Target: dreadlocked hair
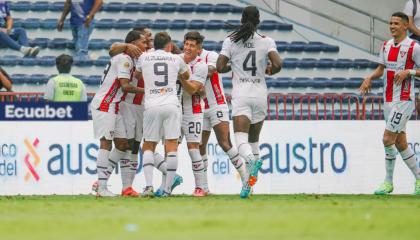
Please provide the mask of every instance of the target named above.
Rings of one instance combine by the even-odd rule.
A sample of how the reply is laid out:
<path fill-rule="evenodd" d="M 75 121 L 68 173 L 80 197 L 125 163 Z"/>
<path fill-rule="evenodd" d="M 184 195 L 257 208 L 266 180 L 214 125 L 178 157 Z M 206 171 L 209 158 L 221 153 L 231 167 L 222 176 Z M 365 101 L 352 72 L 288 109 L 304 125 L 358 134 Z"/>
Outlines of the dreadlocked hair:
<path fill-rule="evenodd" d="M 241 39 L 244 43 L 245 42 L 254 35 L 257 30 L 257 27 L 260 22 L 259 17 L 260 17 L 258 9 L 254 6 L 249 6 L 243 9 L 241 21 L 242 24 L 238 27 L 228 36 L 232 41 L 236 43 L 240 41 Z"/>

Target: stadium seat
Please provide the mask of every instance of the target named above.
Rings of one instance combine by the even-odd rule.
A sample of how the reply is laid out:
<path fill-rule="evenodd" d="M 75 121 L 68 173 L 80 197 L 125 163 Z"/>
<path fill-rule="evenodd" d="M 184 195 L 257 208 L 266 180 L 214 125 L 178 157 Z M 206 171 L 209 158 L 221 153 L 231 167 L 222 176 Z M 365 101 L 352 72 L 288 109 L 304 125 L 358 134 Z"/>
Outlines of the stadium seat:
<path fill-rule="evenodd" d="M 103 67 L 101 66 L 106 66 L 110 60 L 110 57 L 108 56 L 102 56 L 100 57 L 93 63 L 94 65 L 99 67 L 99 66 Z"/>
<path fill-rule="evenodd" d="M 67 48 L 68 44 L 71 40 L 66 39 L 62 38 L 55 38 L 48 42 L 48 48 L 57 49 L 63 49 Z"/>
<path fill-rule="evenodd" d="M 300 52 L 304 51 L 306 44 L 305 42 L 297 41 L 292 41 L 287 47 L 286 51 L 291 52 Z"/>
<path fill-rule="evenodd" d="M 103 4 L 102 9 L 104 11 L 112 12 L 116 12 L 123 11 L 125 8 L 124 4 L 120 2 L 109 2 L 111 3 Z"/>
<path fill-rule="evenodd" d="M 56 29 L 57 25 L 57 19 L 46 19 L 41 22 L 41 28 L 46 29 Z"/>
<path fill-rule="evenodd" d="M 102 39 L 91 39 L 89 42 L 89 49 L 109 49 L 109 48 L 111 44 L 109 41 Z"/>
<path fill-rule="evenodd" d="M 225 24 L 224 23 L 222 20 L 210 20 L 206 23 L 205 27 L 206 29 L 213 30 L 218 30 L 223 28 Z"/>
<path fill-rule="evenodd" d="M 6 55 L 4 56 L 0 56 L 0 66 L 15 66 L 17 64 L 19 57 L 14 55 Z"/>
<path fill-rule="evenodd" d="M 134 27 L 134 21 L 130 19 L 118 19 L 115 23 L 114 27 L 117 29 L 130 29 Z"/>
<path fill-rule="evenodd" d="M 177 29 L 182 30 L 186 28 L 188 22 L 185 20 L 180 19 L 176 19 L 172 21 L 169 24 L 169 29 Z"/>
<path fill-rule="evenodd" d="M 156 19 L 152 24 L 152 28 L 155 29 L 162 29 L 160 30 L 167 29 L 169 26 L 170 20 L 166 19 Z"/>
<path fill-rule="evenodd" d="M 352 77 L 352 78 L 347 79 L 344 83 L 344 87 L 349 88 L 359 88 L 362 82 L 363 82 L 363 78 Z"/>
<path fill-rule="evenodd" d="M 126 3 L 124 7 L 124 11 L 129 12 L 136 12 L 140 10 L 143 6 L 141 3 L 135 2 L 130 2 Z"/>
<path fill-rule="evenodd" d="M 25 83 L 30 84 L 43 85 L 47 83 L 49 79 L 49 75 L 41 74 L 32 74 L 30 77 L 30 82 L 27 82 Z"/>
<path fill-rule="evenodd" d="M 214 12 L 217 13 L 226 13 L 231 12 L 232 9 L 232 5 L 228 4 L 216 4 L 214 7 Z"/>
<path fill-rule="evenodd" d="M 343 88 L 344 86 L 345 81 L 347 80 L 346 78 L 338 77 L 333 77 L 335 78 L 331 78 L 328 82 L 327 80 L 327 87 L 332 88 Z"/>
<path fill-rule="evenodd" d="M 29 1 L 20 1 L 16 2 L 12 3 L 14 4 L 10 4 L 10 8 L 12 11 L 16 11 L 23 12 L 30 11 L 31 9 L 31 2 Z"/>
<path fill-rule="evenodd" d="M 39 58 L 37 58 L 37 63 L 41 66 L 55 66 L 55 63 L 56 57 L 52 56 L 43 56 Z"/>
<path fill-rule="evenodd" d="M 279 77 L 279 79 L 278 77 L 274 83 L 273 83 L 271 87 L 275 89 L 278 88 L 288 88 L 290 87 L 292 82 L 293 82 L 293 79 L 288 77 Z"/>
<path fill-rule="evenodd" d="M 366 59 L 354 59 L 353 66 L 355 68 L 368 68 L 370 64 L 370 61 Z"/>
<path fill-rule="evenodd" d="M 49 4 L 49 9 L 47 10 L 54 11 L 62 11 L 64 8 L 64 1 L 57 1 L 59 2 L 54 2 Z"/>
<path fill-rule="evenodd" d="M 32 47 L 37 46 L 41 48 L 47 48 L 48 46 L 49 39 L 47 38 L 36 38 L 34 39 L 29 41 L 29 45 Z"/>
<path fill-rule="evenodd" d="M 178 6 L 178 4 L 174 3 L 162 3 L 159 8 L 159 11 L 162 12 L 175 12 L 177 10 Z"/>
<path fill-rule="evenodd" d="M 103 18 L 105 19 L 101 19 L 97 21 L 96 22 L 95 27 L 99 29 L 107 29 L 114 28 L 116 23 L 117 22 L 113 19 Z"/>
<path fill-rule="evenodd" d="M 148 19 L 139 19 L 135 21 L 134 25 L 135 27 L 140 26 L 148 27 L 150 28 L 153 22 L 152 20 Z"/>
<path fill-rule="evenodd" d="M 206 23 L 206 21 L 204 20 L 191 20 L 188 25 L 188 29 L 194 29 L 196 30 L 203 29 Z"/>
<path fill-rule="evenodd" d="M 324 47 L 324 45 L 322 44 L 313 43 L 309 43 L 304 46 L 304 51 L 307 52 L 319 52 L 323 51 Z"/>
<path fill-rule="evenodd" d="M 144 3 L 142 6 L 141 10 L 145 12 L 157 12 L 159 9 L 160 5 L 157 3 L 152 3 L 148 2 L 150 3 Z"/>
<path fill-rule="evenodd" d="M 85 83 L 88 85 L 92 86 L 96 86 L 100 85 L 101 79 L 102 77 L 98 75 L 92 75 L 90 76 L 85 79 Z"/>
<path fill-rule="evenodd" d="M 36 66 L 38 63 L 37 59 L 32 57 L 22 57 L 24 58 L 19 58 L 17 64 L 17 65 L 24 66 Z"/>
<path fill-rule="evenodd" d="M 31 3 L 30 10 L 33 11 L 44 11 L 49 9 L 49 6 L 51 4 L 47 1 L 39 1 L 37 2 L 36 2 L 32 4 Z"/>
<path fill-rule="evenodd" d="M 229 77 L 223 77 L 222 80 L 224 88 L 230 88 L 228 89 L 232 88 L 232 79 Z"/>
<path fill-rule="evenodd" d="M 295 80 L 291 82 L 291 87 L 294 88 L 305 88 L 309 85 L 310 85 L 311 80 L 312 82 L 311 78 L 305 77 L 298 77 L 294 79 Z"/>
<path fill-rule="evenodd" d="M 189 13 L 194 12 L 194 8 L 195 9 L 197 5 L 196 4 L 188 3 L 182 3 L 178 6 L 177 11 L 185 13 Z"/>
<path fill-rule="evenodd" d="M 93 60 L 89 59 L 74 59 L 74 64 L 75 66 L 84 67 L 89 67 L 93 65 Z"/>
<path fill-rule="evenodd" d="M 271 88 L 277 80 L 270 77 L 266 77 L 265 79 L 267 87 L 267 88 Z"/>
<path fill-rule="evenodd" d="M 276 41 L 277 50 L 280 52 L 282 52 L 286 51 L 289 45 L 289 43 L 284 41 Z"/>
<path fill-rule="evenodd" d="M 314 88 L 318 89 L 322 89 L 327 87 L 328 78 L 320 77 L 316 77 L 314 78 L 313 78 L 311 86 Z"/>
<path fill-rule="evenodd" d="M 334 67 L 339 68 L 352 68 L 353 66 L 353 61 L 350 59 L 337 59 L 334 65 Z"/>
<path fill-rule="evenodd" d="M 24 20 L 21 25 L 22 25 L 23 28 L 30 29 L 35 29 L 41 27 L 41 20 L 37 18 L 28 18 Z"/>
<path fill-rule="evenodd" d="M 214 5 L 213 4 L 201 3 L 200 4 L 199 3 L 195 9 L 196 12 L 201 13 L 208 13 L 213 11 L 214 7 Z"/>
<path fill-rule="evenodd" d="M 316 68 L 320 68 L 324 69 L 333 68 L 335 63 L 335 60 L 330 58 L 322 58 L 318 60 L 315 65 Z"/>
<path fill-rule="evenodd" d="M 203 48 L 209 51 L 215 51 L 218 47 L 219 44 L 217 42 L 213 41 L 209 41 L 205 40 L 203 43 Z"/>
<path fill-rule="evenodd" d="M 297 66 L 297 64 L 299 60 L 296 58 L 285 58 L 283 62 L 283 67 L 286 68 L 296 68 Z"/>
<path fill-rule="evenodd" d="M 26 80 L 27 76 L 26 74 L 14 74 L 10 76 L 12 77 L 11 78 L 13 82 L 13 84 L 20 85 L 25 83 L 25 78 Z"/>
<path fill-rule="evenodd" d="M 323 51 L 326 52 L 336 53 L 339 52 L 339 46 L 334 45 L 324 44 L 324 46 L 322 47 L 324 47 Z"/>
<path fill-rule="evenodd" d="M 230 27 L 232 28 L 240 26 L 241 24 L 240 20 L 227 20 L 226 22 L 227 26 L 225 27 Z"/>
<path fill-rule="evenodd" d="M 310 68 L 314 68 L 316 65 L 317 60 L 313 58 L 304 58 L 299 61 L 298 60 L 297 66 L 298 68 L 302 68 L 306 69 Z"/>

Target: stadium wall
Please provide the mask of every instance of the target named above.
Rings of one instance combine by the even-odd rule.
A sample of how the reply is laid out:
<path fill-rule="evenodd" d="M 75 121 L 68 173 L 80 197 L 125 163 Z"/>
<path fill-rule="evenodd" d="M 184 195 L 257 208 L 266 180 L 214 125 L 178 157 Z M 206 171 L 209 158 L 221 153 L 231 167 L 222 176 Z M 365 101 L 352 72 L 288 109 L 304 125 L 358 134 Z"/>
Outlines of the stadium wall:
<path fill-rule="evenodd" d="M 370 194 L 382 182 L 384 175 L 384 157 L 381 140 L 384 127 L 384 121 L 267 121 L 262 130 L 260 146 L 260 155 L 264 162 L 260 179 L 253 192 L 257 194 L 332 193 L 343 194 Z M 96 159 L 99 141 L 93 139 L 92 122 L 74 122 L 70 125 L 64 122 L 2 122 L 0 129 L 2 133 L 0 145 L 0 195 L 62 194 L 66 195 L 91 193 L 91 185 L 96 179 Z M 216 142 L 213 133 L 208 146 L 209 163 L 208 172 L 210 189 L 214 194 L 237 194 L 240 190 L 240 180 L 228 159 Z M 186 146 L 184 141 L 180 146 L 179 157 L 179 172 L 184 178 L 184 183 L 173 192 L 177 194 L 183 193 L 190 194 L 193 190 L 193 176 Z M 413 189 L 413 177 L 400 158 L 397 159 L 395 174 L 395 192 L 403 194 L 411 193 Z M 415 122 L 409 122 L 407 127 L 410 145 L 418 156 L 420 153 L 420 130 Z M 121 181 L 119 174 L 114 175 L 110 178 L 111 191 L 120 192 Z M 135 188 L 139 189 L 144 187 L 144 177 L 140 170 L 135 181 Z M 155 189 L 160 183 L 160 173 L 155 171 Z"/>

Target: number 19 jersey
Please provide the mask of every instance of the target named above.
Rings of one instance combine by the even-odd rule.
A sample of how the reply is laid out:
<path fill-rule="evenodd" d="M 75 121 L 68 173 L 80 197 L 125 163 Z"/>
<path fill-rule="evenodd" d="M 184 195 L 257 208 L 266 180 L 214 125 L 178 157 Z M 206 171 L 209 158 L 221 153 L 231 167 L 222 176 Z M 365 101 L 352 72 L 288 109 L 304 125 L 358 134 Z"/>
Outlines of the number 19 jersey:
<path fill-rule="evenodd" d="M 170 104 L 179 105 L 176 88 L 176 84 L 178 73 L 183 73 L 189 70 L 188 68 L 183 60 L 179 56 L 160 50 L 145 53 L 141 55 L 136 66 L 137 71 L 142 72 L 144 82 L 145 96 L 144 103 L 146 109 L 156 106 Z"/>
<path fill-rule="evenodd" d="M 272 51 L 277 52 L 276 44 L 271 38 L 254 34 L 255 35 L 245 42 L 241 40 L 236 43 L 229 38 L 225 38 L 220 54 L 225 56 L 230 59 L 233 76 L 232 98 L 241 97 L 266 98 L 268 93 L 265 78 L 265 72 L 268 62 L 268 53 Z"/>

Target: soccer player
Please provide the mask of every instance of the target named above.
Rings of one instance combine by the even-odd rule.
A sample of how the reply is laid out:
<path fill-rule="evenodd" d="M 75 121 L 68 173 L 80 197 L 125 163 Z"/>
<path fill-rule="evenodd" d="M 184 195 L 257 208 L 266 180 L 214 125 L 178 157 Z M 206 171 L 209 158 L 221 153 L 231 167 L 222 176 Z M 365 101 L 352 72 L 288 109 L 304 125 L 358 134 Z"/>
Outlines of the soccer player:
<path fill-rule="evenodd" d="M 370 91 L 372 81 L 384 76 L 384 116 L 386 125 L 383 136 L 383 143 L 385 151 L 385 165 L 386 173 L 385 180 L 373 194 L 384 195 L 390 194 L 393 190 L 393 175 L 396 158 L 399 152 L 404 162 L 412 172 L 416 180 L 415 185 L 414 194 L 420 195 L 420 172 L 415 154 L 409 147 L 407 143 L 406 128 L 406 123 L 410 118 L 415 108 L 414 79 L 420 76 L 420 71 L 414 68 L 420 66 L 420 46 L 413 40 L 407 37 L 408 21 L 408 16 L 401 12 L 397 12 L 391 15 L 389 23 L 390 32 L 393 38 L 385 42 L 381 48 L 378 61 L 379 65 L 374 72 L 365 79 L 360 88 L 362 96 Z"/>
<path fill-rule="evenodd" d="M 143 134 L 143 115 L 144 111 L 143 94 L 126 93 L 123 97 L 123 100 L 120 105 L 120 109 L 123 121 L 124 122 L 128 141 L 130 147 L 127 151 L 126 156 L 120 161 L 121 175 L 123 188 L 121 195 L 124 196 L 131 196 L 136 197 L 139 195 L 132 187 L 135 176 L 138 166 L 138 153 Z M 143 52 L 147 52 L 148 40 L 144 34 L 141 32 L 140 37 L 135 45 L 137 47 Z M 144 88 L 144 83 L 143 79 L 139 79 L 134 75 L 130 84 L 131 84 L 140 88 Z"/>
<path fill-rule="evenodd" d="M 204 165 L 204 169 L 206 180 L 206 184 L 205 191 L 209 192 L 207 181 L 207 170 L 208 160 L 206 152 L 207 144 L 211 133 L 211 129 L 214 129 L 219 145 L 227 154 L 240 175 L 244 188 L 246 188 L 247 181 L 246 170 L 242 158 L 239 154 L 237 148 L 233 146 L 230 139 L 229 120 L 229 110 L 224 92 L 222 80 L 216 70 L 216 63 L 218 56 L 217 52 L 201 49 L 200 58 L 208 65 L 209 69 L 208 79 L 205 83 L 206 98 L 204 98 L 205 106 L 204 114 L 202 139 L 200 147 L 200 153 L 202 157 Z M 243 195 L 247 193 L 246 189 L 243 193 Z"/>
<path fill-rule="evenodd" d="M 143 196 L 153 196 L 153 183 L 154 153 L 156 146 L 160 139 L 162 130 L 164 135 L 166 156 L 167 174 L 165 188 L 163 196 L 169 196 L 171 193 L 171 187 L 173 183 L 178 163 L 177 157 L 178 139 L 180 135 L 181 118 L 179 102 L 176 93 L 176 82 L 178 77 L 183 84 L 188 85 L 188 81 L 190 74 L 187 66 L 180 57 L 171 53 L 172 47 L 170 36 L 165 32 L 160 32 L 155 35 L 154 42 L 155 51 L 148 52 L 141 55 L 136 66 L 137 71 L 141 74 L 144 80 L 145 94 L 145 107 L 143 127 L 144 142 L 142 146 L 144 166 L 143 170 L 146 178 L 146 187 Z"/>
<path fill-rule="evenodd" d="M 221 52 L 217 61 L 217 69 L 219 73 L 233 72 L 232 107 L 233 124 L 236 142 L 239 153 L 246 161 L 249 171 L 249 185 L 253 186 L 257 180 L 258 172 L 262 165 L 262 161 L 259 157 L 259 137 L 267 111 L 267 99 L 268 93 L 265 78 L 265 74 L 272 75 L 278 73 L 281 69 L 281 60 L 276 47 L 274 40 L 266 36 L 263 36 L 257 33 L 257 27 L 260 22 L 258 9 L 254 6 L 249 6 L 243 9 L 241 25 L 224 40 Z M 267 58 L 272 63 L 268 64 Z"/>
<path fill-rule="evenodd" d="M 122 118 L 119 112 L 119 104 L 123 95 L 123 91 L 133 93 L 144 93 L 144 89 L 133 86 L 129 84 L 132 75 L 134 71 L 134 60 L 126 54 L 122 53 L 113 57 L 110 62 L 106 67 L 103 75 L 100 88 L 91 103 L 92 114 L 95 138 L 100 139 L 100 147 L 97 159 L 98 185 L 97 196 L 110 197 L 116 196 L 107 189 L 107 182 L 117 163 L 124 157 L 125 153 L 129 146 L 126 137 L 126 133 Z M 141 38 L 139 31 L 130 31 L 125 38 L 125 43 L 137 44 Z M 112 150 L 112 141 L 114 141 L 115 146 Z"/>
<path fill-rule="evenodd" d="M 184 40 L 184 45 L 182 57 L 191 69 L 190 85 L 184 85 L 181 81 L 182 89 L 181 97 L 182 109 L 182 117 L 181 134 L 186 140 L 189 154 L 192 162 L 192 166 L 195 182 L 195 189 L 192 196 L 201 197 L 206 196 L 205 187 L 205 180 L 204 166 L 199 149 L 201 138 L 203 120 L 202 101 L 202 95 L 204 95 L 204 85 L 206 81 L 208 73 L 208 67 L 202 60 L 199 55 L 204 38 L 200 33 L 196 31 L 185 33 Z"/>

